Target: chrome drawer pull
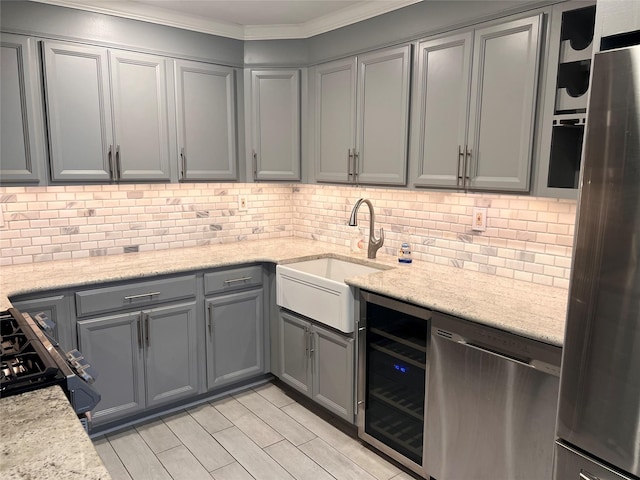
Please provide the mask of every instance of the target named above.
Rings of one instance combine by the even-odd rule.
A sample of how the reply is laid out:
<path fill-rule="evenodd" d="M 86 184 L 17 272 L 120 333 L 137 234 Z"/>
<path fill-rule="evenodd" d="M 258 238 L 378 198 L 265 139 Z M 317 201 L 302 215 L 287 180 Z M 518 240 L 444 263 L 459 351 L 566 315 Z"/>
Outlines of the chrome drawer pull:
<path fill-rule="evenodd" d="M 161 294 L 161 292 L 152 292 L 148 293 L 135 295 L 126 296 L 125 295 L 124 300 L 130 300 L 147 297 L 156 296 Z"/>
<path fill-rule="evenodd" d="M 245 276 L 247 277 L 242 277 L 234 279 L 226 280 L 224 280 L 224 283 L 228 285 L 231 284 L 235 283 L 248 281 L 252 279 L 252 276 Z"/>

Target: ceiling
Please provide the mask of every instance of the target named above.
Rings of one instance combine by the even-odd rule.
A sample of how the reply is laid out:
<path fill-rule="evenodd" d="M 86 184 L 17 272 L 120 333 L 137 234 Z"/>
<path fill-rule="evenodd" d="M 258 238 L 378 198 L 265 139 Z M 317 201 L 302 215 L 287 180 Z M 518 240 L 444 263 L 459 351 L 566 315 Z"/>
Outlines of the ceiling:
<path fill-rule="evenodd" d="M 361 21 L 423 0 L 31 0 L 52 4 L 140 20 L 244 40 L 251 40 L 281 38 L 305 38 Z"/>

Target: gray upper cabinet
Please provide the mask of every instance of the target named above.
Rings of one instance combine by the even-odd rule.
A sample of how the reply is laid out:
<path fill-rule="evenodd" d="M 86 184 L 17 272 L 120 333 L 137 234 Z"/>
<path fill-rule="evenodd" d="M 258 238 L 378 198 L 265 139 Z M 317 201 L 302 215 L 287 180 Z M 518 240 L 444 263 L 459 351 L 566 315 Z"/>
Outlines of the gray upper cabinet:
<path fill-rule="evenodd" d="M 417 146 L 416 158 L 417 174 L 414 184 L 419 186 L 457 187 L 462 185 L 462 150 L 466 142 L 473 36 L 472 32 L 419 43 L 417 50 L 418 81 L 416 86 L 415 117 L 414 124 L 417 131 L 414 142 Z"/>
<path fill-rule="evenodd" d="M 180 177 L 181 181 L 204 180 L 237 180 L 235 97 L 234 71 L 232 68 L 197 62 L 178 60 L 175 63 L 177 111 L 178 143 L 180 154 Z"/>
<path fill-rule="evenodd" d="M 529 191 L 540 47 L 541 15 L 481 28 L 469 33 L 420 42 L 418 49 L 418 67 L 412 152 L 416 167 L 414 181 L 415 186 L 451 187 L 478 190 Z"/>
<path fill-rule="evenodd" d="M 411 59 L 411 46 L 404 46 L 369 53 L 355 58 L 320 65 L 315 68 L 315 156 L 316 168 L 315 177 L 317 181 L 387 185 L 405 185 L 406 179 Z"/>
<path fill-rule="evenodd" d="M 297 181 L 301 179 L 300 156 L 300 71 L 296 70 L 252 70 L 251 75 L 251 120 L 254 180 L 274 181 L 272 180 Z"/>
<path fill-rule="evenodd" d="M 109 54 L 111 70 L 116 162 L 116 179 L 125 181 L 158 180 L 168 181 L 170 177 L 166 72 L 166 60 L 160 57 L 130 52 L 111 50 Z"/>
<path fill-rule="evenodd" d="M 539 60 L 542 15 L 538 15 L 476 30 L 474 40 L 474 53 L 470 105 L 468 144 L 466 167 L 469 188 L 474 189 L 529 191 Z"/>
<path fill-rule="evenodd" d="M 406 170 L 408 145 L 409 97 L 411 62 L 411 46 L 405 46 L 362 55 L 358 59 L 358 116 L 356 152 L 354 174 L 358 183 L 393 185 L 406 185 Z"/>
<path fill-rule="evenodd" d="M 113 136 L 112 128 L 107 49 L 55 42 L 43 42 L 45 83 L 49 138 L 50 164 L 52 180 L 71 181 L 109 181 L 112 176 Z"/>
<path fill-rule="evenodd" d="M 169 180 L 169 150 L 165 60 L 159 57 L 96 47 L 45 41 L 43 47 L 52 181 L 126 181 Z"/>
<path fill-rule="evenodd" d="M 317 66 L 315 70 L 315 113 L 316 117 L 315 138 L 316 180 L 329 182 L 346 183 L 353 181 L 352 158 L 355 149 L 356 127 L 356 105 L 357 61 L 354 57 Z"/>
<path fill-rule="evenodd" d="M 31 38 L 3 33 L 0 37 L 1 54 L 0 83 L 1 124 L 0 151 L 0 183 L 39 183 L 40 166 L 44 164 L 45 158 L 42 108 L 36 62 L 37 57 L 35 41 Z"/>

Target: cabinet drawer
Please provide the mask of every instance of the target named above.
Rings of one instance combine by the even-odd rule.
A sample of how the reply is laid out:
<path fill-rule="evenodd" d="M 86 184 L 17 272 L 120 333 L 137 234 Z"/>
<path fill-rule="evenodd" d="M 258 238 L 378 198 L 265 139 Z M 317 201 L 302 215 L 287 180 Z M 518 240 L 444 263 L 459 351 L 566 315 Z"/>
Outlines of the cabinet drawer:
<path fill-rule="evenodd" d="M 231 269 L 204 274 L 204 285 L 205 295 L 222 292 L 232 291 L 250 287 L 258 286 L 262 284 L 262 266 L 258 265 L 250 266 Z"/>
<path fill-rule="evenodd" d="M 149 281 L 131 283 L 109 287 L 76 292 L 75 297 L 77 313 L 78 317 L 94 314 L 129 309 L 138 309 L 168 301 L 194 297 L 196 293 L 196 275 L 189 275 Z"/>

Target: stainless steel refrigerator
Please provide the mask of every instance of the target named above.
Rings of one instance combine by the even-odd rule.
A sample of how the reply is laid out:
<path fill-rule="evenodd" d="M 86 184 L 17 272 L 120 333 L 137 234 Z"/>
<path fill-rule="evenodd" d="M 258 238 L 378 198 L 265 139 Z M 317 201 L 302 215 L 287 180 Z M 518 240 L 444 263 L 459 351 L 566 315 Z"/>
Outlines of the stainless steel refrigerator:
<path fill-rule="evenodd" d="M 588 480 L 639 479 L 640 472 L 640 45 L 596 54 L 594 60 L 578 216 L 561 377 L 554 476 L 555 480 Z"/>

